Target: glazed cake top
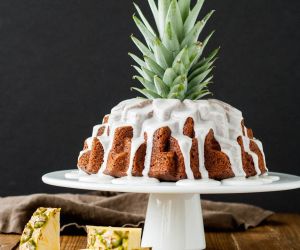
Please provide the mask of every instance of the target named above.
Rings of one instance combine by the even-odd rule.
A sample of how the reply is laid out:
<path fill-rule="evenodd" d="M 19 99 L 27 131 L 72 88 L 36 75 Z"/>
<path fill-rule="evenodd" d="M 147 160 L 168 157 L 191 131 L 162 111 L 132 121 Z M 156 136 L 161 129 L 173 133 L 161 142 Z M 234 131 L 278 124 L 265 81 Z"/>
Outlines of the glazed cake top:
<path fill-rule="evenodd" d="M 192 139 L 183 134 L 183 129 L 186 119 L 190 117 L 194 120 L 195 139 L 197 137 L 200 164 L 199 169 L 203 178 L 208 178 L 208 173 L 205 168 L 204 163 L 204 144 L 206 136 L 212 128 L 215 138 L 219 142 L 222 151 L 229 157 L 233 171 L 236 176 L 245 176 L 241 156 L 241 149 L 237 139 L 240 135 L 245 146 L 245 151 L 251 155 L 253 159 L 257 175 L 261 173 L 258 164 L 258 156 L 249 149 L 249 139 L 247 135 L 247 129 L 242 127 L 243 117 L 241 111 L 221 101 L 213 99 L 205 100 L 187 100 L 181 101 L 177 99 L 157 99 L 151 100 L 139 98 L 135 98 L 123 101 L 112 109 L 107 123 L 94 126 L 92 137 L 87 140 L 88 148 L 87 150 L 91 149 L 92 138 L 96 137 L 99 139 L 104 149 L 104 161 L 98 174 L 102 174 L 105 169 L 109 152 L 112 146 L 114 131 L 117 127 L 130 126 L 133 128 L 133 136 L 131 146 L 130 164 L 127 172 L 127 176 L 131 176 L 132 164 L 135 153 L 141 144 L 144 143 L 144 133 L 147 133 L 147 147 L 143 175 L 147 176 L 150 168 L 153 134 L 159 128 L 168 126 L 171 130 L 172 135 L 178 142 L 183 155 L 188 179 L 194 179 L 193 174 L 190 168 L 190 151 L 192 144 Z M 109 136 L 105 131 L 101 136 L 97 137 L 98 131 L 102 127 L 109 128 Z M 260 149 L 263 154 L 262 144 L 259 140 L 253 139 Z"/>

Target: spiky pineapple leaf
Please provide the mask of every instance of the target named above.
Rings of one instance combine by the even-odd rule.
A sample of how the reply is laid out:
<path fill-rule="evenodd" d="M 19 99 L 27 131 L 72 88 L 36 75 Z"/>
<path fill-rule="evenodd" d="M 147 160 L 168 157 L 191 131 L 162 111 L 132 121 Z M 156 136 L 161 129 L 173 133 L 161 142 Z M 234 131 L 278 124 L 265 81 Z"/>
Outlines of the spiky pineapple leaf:
<path fill-rule="evenodd" d="M 169 86 L 171 86 L 172 85 L 174 80 L 177 76 L 177 75 L 173 68 L 170 68 L 166 69 L 166 70 L 163 77 L 163 81 Z"/>
<path fill-rule="evenodd" d="M 208 95 L 213 94 L 211 92 L 205 89 L 206 90 L 203 90 L 198 92 L 192 93 L 193 94 L 187 96 L 186 99 L 197 100 L 202 98 Z"/>
<path fill-rule="evenodd" d="M 171 1 L 172 0 L 158 0 L 158 20 L 159 22 L 157 28 L 158 26 L 159 33 L 162 38 L 164 32 L 165 22 L 168 11 Z"/>
<path fill-rule="evenodd" d="M 171 65 L 173 60 L 173 56 L 172 52 L 167 49 L 162 43 L 159 39 L 156 39 L 154 43 L 154 55 L 157 63 L 162 67 L 166 69 L 170 65 Z"/>
<path fill-rule="evenodd" d="M 128 53 L 128 54 L 138 65 L 142 67 L 143 66 L 144 67 L 146 65 L 144 61 L 137 56 L 131 53 Z"/>
<path fill-rule="evenodd" d="M 185 21 L 189 14 L 190 10 L 190 0 L 179 0 L 178 3 L 179 8 L 181 13 L 181 15 L 183 22 Z"/>
<path fill-rule="evenodd" d="M 196 24 L 191 30 L 185 37 L 181 44 L 182 47 L 185 46 L 195 43 L 198 41 L 199 36 L 205 25 L 214 12 L 214 10 L 213 10 L 209 12 L 202 20 L 197 22 Z"/>
<path fill-rule="evenodd" d="M 147 79 L 151 81 L 154 77 L 156 74 L 152 71 L 150 70 L 146 67 L 141 67 L 141 68 L 143 71 L 147 76 L 146 80 Z"/>
<path fill-rule="evenodd" d="M 146 56 L 144 56 L 144 60 L 149 69 L 156 74 L 161 77 L 162 77 L 164 73 L 164 69 L 153 60 L 150 58 Z"/>
<path fill-rule="evenodd" d="M 144 38 L 146 41 L 146 42 L 150 48 L 153 48 L 153 45 L 156 38 L 156 36 L 151 33 L 143 23 L 137 16 L 133 15 L 133 19 L 137 26 L 140 31 L 144 37 Z"/>
<path fill-rule="evenodd" d="M 191 29 L 192 29 L 195 24 L 200 11 L 203 5 L 204 1 L 205 0 L 197 0 L 197 2 L 193 9 L 191 10 L 190 14 L 187 18 L 184 24 L 184 31 L 186 35 Z"/>
<path fill-rule="evenodd" d="M 148 76 L 142 69 L 135 65 L 133 65 L 133 67 L 141 76 L 149 81 L 151 81 L 152 80 L 150 76 L 149 78 Z"/>
<path fill-rule="evenodd" d="M 161 97 L 166 98 L 168 94 L 169 90 L 169 89 L 168 85 L 163 82 L 158 76 L 154 76 L 154 82 L 157 92 Z"/>
<path fill-rule="evenodd" d="M 191 70 L 193 71 L 198 68 L 203 66 L 204 65 L 208 63 L 215 58 L 218 53 L 220 49 L 220 47 L 216 49 L 211 52 L 208 56 L 209 57 L 205 57 L 194 65 Z"/>
<path fill-rule="evenodd" d="M 183 66 L 184 64 L 185 69 L 189 67 L 190 62 L 189 55 L 187 47 L 184 47 L 175 58 L 172 66 L 175 67 L 177 62 L 182 62 Z"/>
<path fill-rule="evenodd" d="M 193 87 L 199 84 L 205 80 L 205 79 L 209 74 L 212 70 L 214 68 L 209 68 L 209 69 L 201 73 L 196 76 L 190 81 L 189 82 L 189 86 L 192 87 Z"/>
<path fill-rule="evenodd" d="M 187 92 L 186 93 L 187 96 L 191 95 L 189 94 L 197 93 L 206 89 L 207 89 L 208 84 L 213 83 L 210 81 L 212 78 L 213 77 L 208 77 L 210 78 L 206 79 L 206 81 L 191 88 L 188 88 Z"/>
<path fill-rule="evenodd" d="M 137 79 L 145 88 L 143 89 L 133 88 L 149 98 L 159 98 L 198 99 L 210 94 L 208 88 L 208 84 L 212 82 L 212 75 L 210 75 L 219 49 L 212 51 L 207 57 L 203 57 L 203 52 L 213 33 L 212 31 L 201 43 L 198 39 L 204 27 L 214 12 L 213 10 L 206 14 L 202 20 L 197 22 L 197 18 L 205 0 L 197 0 L 195 5 L 191 7 L 191 0 L 148 0 L 156 25 L 157 31 L 151 26 L 138 5 L 134 4 L 139 17 L 133 16 L 134 21 L 145 39 L 145 44 L 132 35 L 131 38 L 142 54 L 142 58 L 130 53 L 129 54 L 138 66 L 134 66 L 140 76 L 135 76 L 134 79 Z"/>
<path fill-rule="evenodd" d="M 154 30 L 151 26 L 147 20 L 139 7 L 136 3 L 133 3 L 139 15 L 142 20 L 142 21 L 148 30 L 155 36 L 156 36 L 156 34 Z"/>
<path fill-rule="evenodd" d="M 154 54 L 138 39 L 132 35 L 131 34 L 131 38 L 132 40 L 140 51 L 142 52 L 142 54 L 147 56 L 153 59 L 155 59 Z"/>
<path fill-rule="evenodd" d="M 189 74 L 188 79 L 190 81 L 195 77 L 200 74 L 204 72 L 210 68 L 213 64 L 217 58 L 214 58 L 213 60 L 209 62 L 198 68 L 197 67 L 194 71 L 193 70 L 191 74 Z"/>
<path fill-rule="evenodd" d="M 183 32 L 183 23 L 178 3 L 176 0 L 172 0 L 168 10 L 165 22 L 167 23 L 171 23 L 177 35 L 177 39 L 180 41 L 182 40 Z"/>
<path fill-rule="evenodd" d="M 173 52 L 173 53 L 179 50 L 180 50 L 180 44 L 174 28 L 171 22 L 167 22 L 164 34 L 162 40 L 162 41 L 165 45 L 167 49 Z"/>
<path fill-rule="evenodd" d="M 187 71 L 184 64 L 181 60 L 177 60 L 179 61 L 174 61 L 176 62 L 172 65 L 174 66 L 172 67 L 177 75 L 181 75 L 187 73 Z"/>
<path fill-rule="evenodd" d="M 150 99 L 163 98 L 155 92 L 145 88 L 144 89 L 140 89 L 135 87 L 130 88 L 133 90 L 135 90 L 139 92 L 145 96 L 149 99 Z"/>
<path fill-rule="evenodd" d="M 198 48 L 198 53 L 191 63 L 191 67 L 192 66 L 197 63 L 199 59 L 202 55 L 205 48 L 208 42 L 214 33 L 214 31 L 212 31 L 205 39 L 203 42 L 204 43 L 198 43 L 197 50 Z"/>
<path fill-rule="evenodd" d="M 133 79 L 137 79 L 145 88 L 150 90 L 154 92 L 156 91 L 156 88 L 154 84 L 150 81 L 140 76 L 134 76 Z"/>
<path fill-rule="evenodd" d="M 169 95 L 168 93 L 168 98 L 173 98 L 183 100 L 185 97 L 185 93 L 187 88 L 187 84 L 185 80 L 184 82 L 182 82 L 173 86 L 170 90 Z"/>
<path fill-rule="evenodd" d="M 182 74 L 184 75 L 180 75 L 175 78 L 173 83 L 172 86 L 173 86 L 181 84 L 187 85 L 187 79 L 186 75 Z"/>
<path fill-rule="evenodd" d="M 158 13 L 158 9 L 156 5 L 154 0 L 148 0 L 149 5 L 152 12 L 153 16 L 155 20 L 156 26 L 159 27 L 159 20 L 158 16 L 159 17 Z"/>

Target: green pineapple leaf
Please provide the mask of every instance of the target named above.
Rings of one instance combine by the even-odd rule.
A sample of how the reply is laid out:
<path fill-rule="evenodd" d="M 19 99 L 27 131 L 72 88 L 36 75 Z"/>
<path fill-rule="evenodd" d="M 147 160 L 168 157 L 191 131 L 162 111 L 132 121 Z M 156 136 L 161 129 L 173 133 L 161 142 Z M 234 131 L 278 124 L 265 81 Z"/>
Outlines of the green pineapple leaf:
<path fill-rule="evenodd" d="M 139 7 L 135 2 L 134 5 L 139 15 L 142 20 L 142 21 L 148 30 L 155 36 L 156 36 L 156 34 L 154 30 L 149 23 L 143 14 Z"/>
<path fill-rule="evenodd" d="M 169 89 L 168 85 L 163 82 L 158 76 L 154 76 L 154 82 L 157 92 L 161 97 L 166 98 L 168 94 L 169 90 Z"/>
<path fill-rule="evenodd" d="M 187 18 L 184 24 L 184 31 L 186 35 L 194 26 L 196 22 L 198 16 L 203 5 L 204 1 L 205 0 L 197 0 L 197 2 L 193 9 L 191 10 L 190 14 Z"/>
<path fill-rule="evenodd" d="M 189 14 L 190 10 L 190 0 L 179 0 L 178 3 L 178 5 L 180 9 L 181 15 L 183 22 L 185 21 Z"/>
<path fill-rule="evenodd" d="M 146 64 L 144 61 L 137 56 L 131 53 L 128 53 L 128 54 L 138 65 L 142 67 L 143 65 L 143 68 Z"/>
<path fill-rule="evenodd" d="M 156 30 L 146 18 L 138 5 L 134 3 L 135 8 L 139 17 L 133 15 L 133 19 L 137 27 L 145 40 L 145 44 L 132 35 L 131 38 L 134 43 L 142 54 L 140 57 L 129 52 L 129 56 L 138 64 L 133 66 L 139 75 L 132 77 L 141 83 L 144 88 L 132 88 L 150 99 L 159 98 L 176 98 L 181 100 L 188 99 L 196 100 L 211 94 L 208 88 L 210 83 L 212 83 L 213 76 L 211 75 L 219 48 L 216 49 L 209 53 L 207 57 L 203 57 L 204 50 L 214 32 L 212 32 L 203 40 L 199 41 L 199 37 L 206 24 L 214 12 L 214 9 L 204 16 L 201 21 L 196 21 L 205 0 L 197 0 L 195 5 L 191 6 L 191 0 L 148 0 L 149 5 L 156 25 Z"/>
<path fill-rule="evenodd" d="M 135 87 L 130 88 L 133 90 L 135 90 L 139 92 L 145 96 L 149 99 L 161 98 L 162 97 L 155 92 L 145 88 L 144 89 L 140 89 Z"/>

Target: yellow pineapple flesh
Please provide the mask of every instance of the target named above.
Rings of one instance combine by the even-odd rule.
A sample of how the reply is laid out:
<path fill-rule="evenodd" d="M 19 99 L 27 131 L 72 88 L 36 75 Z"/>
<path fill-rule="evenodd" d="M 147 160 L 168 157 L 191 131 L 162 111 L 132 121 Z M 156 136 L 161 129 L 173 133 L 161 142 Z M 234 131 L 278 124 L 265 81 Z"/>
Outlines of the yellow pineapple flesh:
<path fill-rule="evenodd" d="M 29 221 L 26 225 L 23 231 L 20 242 L 20 250 L 60 250 L 60 208 L 43 208 L 41 207 L 36 210 Z"/>

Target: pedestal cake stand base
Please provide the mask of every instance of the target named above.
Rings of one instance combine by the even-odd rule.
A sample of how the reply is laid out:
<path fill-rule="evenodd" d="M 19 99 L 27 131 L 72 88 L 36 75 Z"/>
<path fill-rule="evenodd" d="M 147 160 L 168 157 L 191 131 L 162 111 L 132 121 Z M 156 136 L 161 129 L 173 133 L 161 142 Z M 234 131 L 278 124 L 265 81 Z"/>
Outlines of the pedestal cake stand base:
<path fill-rule="evenodd" d="M 145 224 L 142 241 L 142 247 L 152 246 L 155 249 L 164 249 L 183 250 L 187 249 L 194 250 L 205 249 L 205 239 L 201 206 L 200 199 L 200 195 L 196 194 L 150 194 Z"/>
<path fill-rule="evenodd" d="M 180 186 L 173 183 L 168 183 L 164 182 L 145 185 L 133 185 L 128 184 L 124 185 L 108 183 L 86 182 L 79 181 L 75 175 L 74 179 L 69 179 L 64 176 L 74 176 L 74 170 L 65 170 L 46 174 L 41 179 L 46 183 L 52 185 L 71 188 L 90 190 L 145 193 L 150 193 L 145 223 L 142 240 L 142 247 L 152 247 L 153 250 L 200 250 L 206 248 L 202 212 L 199 194 L 246 193 L 278 191 L 300 188 L 300 177 L 286 174 L 276 173 L 268 173 L 272 176 L 277 176 L 279 180 L 271 183 L 266 182 L 260 185 L 254 185 L 240 181 L 241 185 L 234 181 L 225 182 L 218 185 L 207 185 L 198 183 Z M 256 179 L 253 183 L 257 183 Z"/>

